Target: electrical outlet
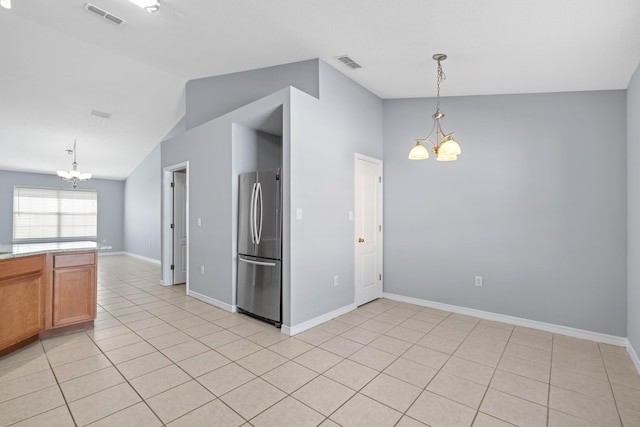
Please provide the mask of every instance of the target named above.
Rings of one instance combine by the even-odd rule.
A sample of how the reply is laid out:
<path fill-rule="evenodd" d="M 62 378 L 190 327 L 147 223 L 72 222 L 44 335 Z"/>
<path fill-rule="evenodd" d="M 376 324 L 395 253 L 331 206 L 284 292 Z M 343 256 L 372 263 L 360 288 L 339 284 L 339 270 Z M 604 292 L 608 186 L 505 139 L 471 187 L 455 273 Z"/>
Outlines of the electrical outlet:
<path fill-rule="evenodd" d="M 102 242 L 104 244 L 108 243 L 107 242 L 107 239 L 103 239 Z"/>
<path fill-rule="evenodd" d="M 333 279 L 333 284 L 334 286 L 338 286 L 339 284 L 339 276 L 335 275 Z"/>
<path fill-rule="evenodd" d="M 483 285 L 483 277 L 481 276 L 475 276 L 475 286 L 480 287 L 484 286 Z"/>
<path fill-rule="evenodd" d="M 204 266 L 201 265 L 200 268 L 200 273 L 203 277 L 205 275 L 205 271 Z"/>

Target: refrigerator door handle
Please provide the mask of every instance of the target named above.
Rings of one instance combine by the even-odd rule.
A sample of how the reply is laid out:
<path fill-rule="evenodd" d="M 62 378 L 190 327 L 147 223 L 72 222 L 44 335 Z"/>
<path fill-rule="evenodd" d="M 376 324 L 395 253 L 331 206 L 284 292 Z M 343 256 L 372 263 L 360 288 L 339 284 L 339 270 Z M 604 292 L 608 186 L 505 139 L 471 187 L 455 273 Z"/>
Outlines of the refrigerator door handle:
<path fill-rule="evenodd" d="M 252 191 L 251 195 L 250 208 L 249 220 L 251 239 L 253 244 L 257 243 L 256 242 L 255 222 L 256 192 L 257 184 L 253 183 Z"/>
<path fill-rule="evenodd" d="M 241 257 L 239 257 L 239 260 L 246 263 L 263 266 L 274 267 L 277 265 L 276 263 L 248 260 Z"/>
<path fill-rule="evenodd" d="M 259 228 L 257 228 L 257 232 L 256 233 L 257 237 L 256 242 L 258 245 L 260 242 L 262 233 L 263 225 L 263 205 L 262 188 L 260 183 L 258 183 L 257 186 L 257 193 L 256 198 L 257 200 L 259 196 L 260 217 L 259 222 Z M 258 203 L 255 204 L 258 205 Z"/>

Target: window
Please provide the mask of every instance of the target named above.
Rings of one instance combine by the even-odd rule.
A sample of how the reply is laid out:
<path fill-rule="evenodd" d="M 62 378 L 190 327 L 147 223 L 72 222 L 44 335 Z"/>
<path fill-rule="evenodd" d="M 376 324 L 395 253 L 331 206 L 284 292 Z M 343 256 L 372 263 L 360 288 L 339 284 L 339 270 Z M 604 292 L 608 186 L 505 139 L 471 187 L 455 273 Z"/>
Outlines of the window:
<path fill-rule="evenodd" d="M 13 211 L 13 241 L 50 241 L 86 239 L 97 239 L 97 191 L 52 189 L 15 186 L 14 190 Z"/>

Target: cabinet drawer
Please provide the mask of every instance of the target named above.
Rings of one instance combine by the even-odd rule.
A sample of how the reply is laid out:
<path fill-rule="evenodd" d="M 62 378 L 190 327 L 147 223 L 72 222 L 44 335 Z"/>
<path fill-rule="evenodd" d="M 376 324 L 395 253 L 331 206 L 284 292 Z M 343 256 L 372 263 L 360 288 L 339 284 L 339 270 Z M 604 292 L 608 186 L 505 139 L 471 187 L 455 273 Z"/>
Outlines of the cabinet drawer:
<path fill-rule="evenodd" d="M 0 279 L 32 273 L 40 271 L 44 269 L 44 255 L 37 255 L 39 256 L 20 257 L 3 261 L 0 261 Z"/>
<path fill-rule="evenodd" d="M 54 255 L 54 268 L 59 268 L 79 266 L 88 265 L 95 265 L 95 252 L 87 252 L 85 253 L 78 253 L 70 254 Z"/>

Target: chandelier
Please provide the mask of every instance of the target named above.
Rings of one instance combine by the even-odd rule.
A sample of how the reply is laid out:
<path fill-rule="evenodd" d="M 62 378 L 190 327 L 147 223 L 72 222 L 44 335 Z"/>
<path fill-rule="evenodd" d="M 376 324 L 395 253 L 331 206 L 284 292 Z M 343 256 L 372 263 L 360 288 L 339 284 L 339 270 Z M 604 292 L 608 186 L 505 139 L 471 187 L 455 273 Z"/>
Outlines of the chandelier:
<path fill-rule="evenodd" d="M 73 150 L 69 149 L 66 150 L 68 154 L 74 154 L 74 160 L 72 164 L 72 170 L 68 171 L 57 171 L 57 175 L 62 179 L 71 183 L 73 188 L 77 188 L 78 183 L 82 181 L 89 180 L 93 174 L 89 173 L 82 173 L 77 170 L 78 165 L 76 159 L 76 141 L 74 140 Z"/>
<path fill-rule="evenodd" d="M 423 139 L 417 139 L 415 145 L 410 152 L 408 158 L 412 160 L 423 160 L 429 158 L 429 151 L 423 144 L 429 143 L 432 147 L 432 151 L 436 154 L 436 160 L 441 161 L 454 161 L 461 152 L 460 146 L 453 138 L 453 133 L 446 134 L 442 129 L 440 121 L 446 116 L 440 110 L 440 84 L 446 77 L 442 68 L 441 62 L 448 57 L 444 54 L 436 54 L 432 56 L 437 63 L 437 100 L 436 111 L 432 117 L 434 121 L 433 126 L 428 136 Z M 429 139 L 435 131 L 435 144 Z"/>

